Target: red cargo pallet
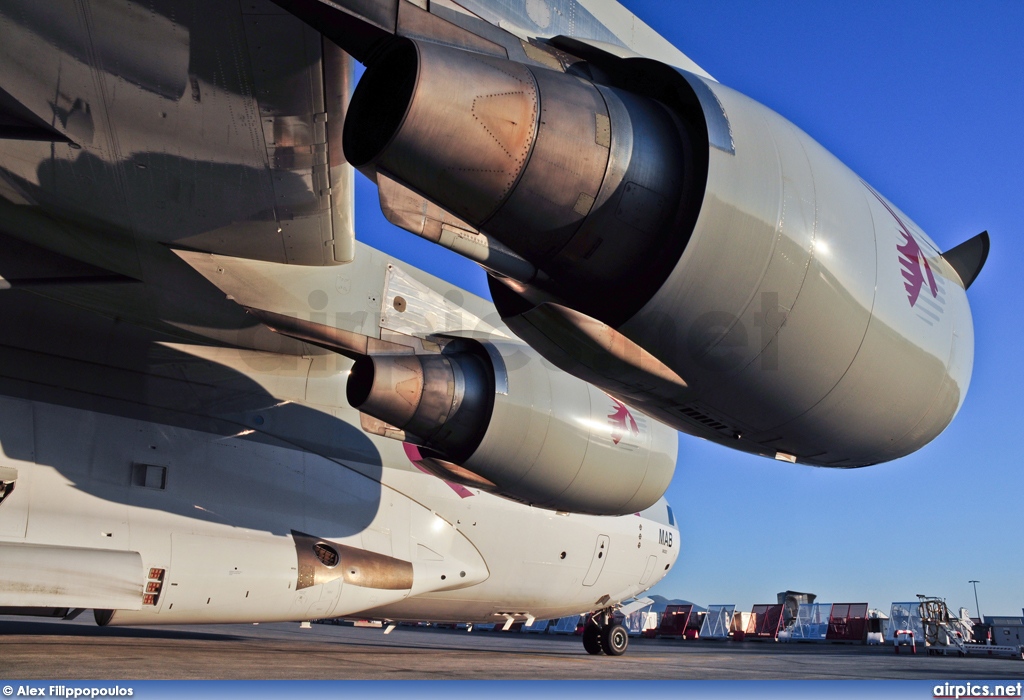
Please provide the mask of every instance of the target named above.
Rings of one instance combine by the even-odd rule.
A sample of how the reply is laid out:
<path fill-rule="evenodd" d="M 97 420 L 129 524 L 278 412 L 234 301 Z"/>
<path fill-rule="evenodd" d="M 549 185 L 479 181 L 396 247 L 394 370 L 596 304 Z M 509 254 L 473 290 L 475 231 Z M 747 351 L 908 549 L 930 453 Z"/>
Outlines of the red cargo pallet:
<path fill-rule="evenodd" d="M 684 638 L 691 614 L 693 609 L 693 605 L 668 605 L 662 615 L 660 624 L 653 636 L 657 638 Z"/>
<path fill-rule="evenodd" d="M 753 606 L 750 619 L 745 634 L 745 639 L 770 640 L 776 640 L 783 620 L 784 604 L 763 604 Z"/>
<path fill-rule="evenodd" d="M 835 603 L 832 607 L 826 638 L 827 641 L 854 643 L 863 643 L 866 637 L 868 603 L 845 604 Z"/>

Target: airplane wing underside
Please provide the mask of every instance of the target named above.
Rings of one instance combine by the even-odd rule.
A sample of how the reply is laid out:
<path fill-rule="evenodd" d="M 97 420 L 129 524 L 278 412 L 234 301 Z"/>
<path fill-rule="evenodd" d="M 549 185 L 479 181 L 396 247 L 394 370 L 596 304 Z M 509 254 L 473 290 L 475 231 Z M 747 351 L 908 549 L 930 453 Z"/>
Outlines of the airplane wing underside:
<path fill-rule="evenodd" d="M 310 346 L 275 337 L 172 253 L 173 249 L 288 265 L 335 266 L 350 263 L 356 256 L 353 202 L 354 173 L 341 152 L 341 131 L 352 85 L 353 61 L 337 45 L 287 10 L 301 11 L 304 4 L 261 0 L 217 6 L 190 0 L 158 0 L 145 9 L 95 0 L 44 3 L 16 0 L 0 7 L 7 49 L 0 54 L 0 232 L 8 242 L 0 253 L 0 286 L 28 287 L 47 297 L 181 337 L 291 353 L 311 352 Z M 377 2 L 383 25 L 412 35 L 444 25 L 480 44 L 505 45 L 534 59 L 551 60 L 519 37 L 563 35 L 629 55 L 641 48 L 700 72 L 687 58 L 617 3 L 600 0 L 518 4 L 495 0 L 455 2 L 411 3 Z M 348 270 L 326 283 L 345 286 L 360 273 Z M 317 311 L 293 304 L 279 312 Z"/>
<path fill-rule="evenodd" d="M 332 133 L 340 128 L 350 87 L 351 60 L 313 30 L 271 3 L 243 3 L 232 13 L 223 5 L 183 2 L 156 2 L 152 12 L 130 5 L 127 13 L 113 3 L 84 1 L 55 3 L 13 2 L 2 6 L 7 50 L 0 55 L 3 89 L 12 103 L 35 116 L 69 142 L 56 149 L 49 142 L 4 140 L 1 187 L 5 199 L 82 222 L 108 235 L 193 248 L 234 256 L 305 265 L 327 265 L 348 262 L 353 255 L 352 170 L 346 167 L 339 147 L 330 148 Z"/>
<path fill-rule="evenodd" d="M 0 265 L 0 287 L 14 287 L 179 339 L 294 355 L 370 353 L 371 340 L 441 354 L 435 335 L 518 336 L 553 365 L 682 431 L 767 457 L 837 467 L 863 466 L 909 454 L 940 433 L 964 400 L 972 354 L 965 289 L 984 261 L 984 244 L 951 251 L 949 260 L 880 196 L 865 199 L 866 183 L 784 118 L 716 81 L 619 4 L 608 0 L 249 0 L 236 5 L 170 0 L 122 4 L 110 0 L 10 1 L 0 9 L 6 41 L 0 59 L 0 163 Z M 395 225 L 462 254 L 487 268 L 495 307 L 354 242 L 353 166 L 376 184 L 383 214 Z M 919 294 L 904 295 L 907 274 L 926 287 L 942 315 L 915 307 Z M 904 405 L 887 401 L 896 377 L 916 377 Z M 353 60 L 368 64 L 350 103 Z"/>

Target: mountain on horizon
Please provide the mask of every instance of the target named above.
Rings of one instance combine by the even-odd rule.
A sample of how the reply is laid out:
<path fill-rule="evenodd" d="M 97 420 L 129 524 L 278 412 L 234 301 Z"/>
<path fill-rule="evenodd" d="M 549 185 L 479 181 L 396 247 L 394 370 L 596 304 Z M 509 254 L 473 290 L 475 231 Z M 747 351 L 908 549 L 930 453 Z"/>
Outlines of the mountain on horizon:
<path fill-rule="evenodd" d="M 706 608 L 693 603 L 691 601 L 680 599 L 669 599 L 660 595 L 655 594 L 647 596 L 651 598 L 654 602 L 650 609 L 652 612 L 663 612 L 668 605 L 693 605 L 693 612 L 706 612 Z"/>

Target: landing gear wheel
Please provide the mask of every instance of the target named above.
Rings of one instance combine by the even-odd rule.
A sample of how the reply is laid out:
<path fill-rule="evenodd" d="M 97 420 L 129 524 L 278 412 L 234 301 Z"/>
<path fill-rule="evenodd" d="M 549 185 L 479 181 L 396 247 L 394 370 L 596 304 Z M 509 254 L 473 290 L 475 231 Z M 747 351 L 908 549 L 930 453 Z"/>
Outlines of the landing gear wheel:
<path fill-rule="evenodd" d="M 583 644 L 586 651 L 592 655 L 604 654 L 610 656 L 619 656 L 625 653 L 629 642 L 627 630 L 623 625 L 615 622 L 615 612 L 613 608 L 608 608 L 592 613 L 586 617 L 583 632 Z"/>
<path fill-rule="evenodd" d="M 604 652 L 601 635 L 602 630 L 593 624 L 587 624 L 584 629 L 582 639 L 585 650 L 592 655 L 599 655 Z"/>
<path fill-rule="evenodd" d="M 629 640 L 627 631 L 624 626 L 617 624 L 611 624 L 600 632 L 601 643 L 603 647 L 604 653 L 610 656 L 619 656 L 625 653 Z"/>

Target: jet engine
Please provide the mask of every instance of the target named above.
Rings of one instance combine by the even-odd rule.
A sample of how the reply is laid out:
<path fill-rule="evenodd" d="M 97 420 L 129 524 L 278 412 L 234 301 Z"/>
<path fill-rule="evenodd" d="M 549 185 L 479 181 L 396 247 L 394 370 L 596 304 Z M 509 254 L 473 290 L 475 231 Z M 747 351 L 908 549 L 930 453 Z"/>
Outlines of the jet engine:
<path fill-rule="evenodd" d="M 532 350 L 519 344 L 457 340 L 447 345 L 443 353 L 430 355 L 366 355 L 355 361 L 347 385 L 347 398 L 354 408 L 387 424 L 389 433 L 417 446 L 416 463 L 447 479 L 478 487 L 529 504 L 562 511 L 608 515 L 635 513 L 655 503 L 667 489 L 675 467 L 677 447 L 676 432 L 573 376 L 551 369 Z"/>
<path fill-rule="evenodd" d="M 410 39 L 396 39 L 370 63 L 352 99 L 343 142 L 349 161 L 380 184 L 400 182 L 408 198 L 419 196 L 448 213 L 404 207 L 420 218 L 436 216 L 520 257 L 526 264 L 492 278 L 493 299 L 506 324 L 552 362 L 570 371 L 577 358 L 565 342 L 596 323 L 607 345 L 637 346 L 681 380 L 664 391 L 653 376 L 624 389 L 618 367 L 594 377 L 597 361 L 586 360 L 587 379 L 678 428 L 744 451 L 821 466 L 862 466 L 903 456 L 923 446 L 943 430 L 963 403 L 973 360 L 973 327 L 965 293 L 988 255 L 987 233 L 943 254 L 912 221 L 808 136 L 771 110 L 717 82 L 643 58 L 622 58 L 562 36 L 549 41 L 549 68 Z"/>
<path fill-rule="evenodd" d="M 685 247 L 687 235 L 664 235 L 686 229 L 699 207 L 700 178 L 685 125 L 661 102 L 562 73 L 428 43 L 400 41 L 368 67 L 354 95 L 344 129 L 345 156 L 355 166 L 393 177 L 509 247 L 542 270 L 560 296 L 574 298 L 574 308 L 623 319 L 655 291 Z"/>

